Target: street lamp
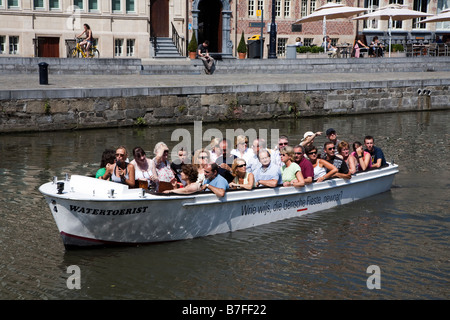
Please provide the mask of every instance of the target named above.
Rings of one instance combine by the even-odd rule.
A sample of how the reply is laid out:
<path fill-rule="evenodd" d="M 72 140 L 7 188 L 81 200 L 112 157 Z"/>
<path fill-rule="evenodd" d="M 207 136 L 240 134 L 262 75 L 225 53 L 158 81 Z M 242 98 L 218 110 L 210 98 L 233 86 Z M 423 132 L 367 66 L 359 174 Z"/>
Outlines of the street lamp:
<path fill-rule="evenodd" d="M 275 20 L 276 11 L 275 6 L 275 0 L 272 0 L 272 21 L 270 27 L 270 37 L 269 48 L 268 59 L 277 59 L 276 50 L 276 38 L 277 34 Z"/>

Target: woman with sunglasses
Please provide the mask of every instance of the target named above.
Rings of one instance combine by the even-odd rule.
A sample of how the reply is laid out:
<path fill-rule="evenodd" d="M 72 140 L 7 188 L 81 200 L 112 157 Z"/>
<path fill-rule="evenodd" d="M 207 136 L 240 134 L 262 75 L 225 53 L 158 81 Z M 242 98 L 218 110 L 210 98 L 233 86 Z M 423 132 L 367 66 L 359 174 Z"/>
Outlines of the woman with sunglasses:
<path fill-rule="evenodd" d="M 305 183 L 301 170 L 300 166 L 294 162 L 294 149 L 290 146 L 285 146 L 280 149 L 280 154 L 281 160 L 283 164 L 281 167 L 281 172 L 282 176 L 283 186 L 287 186 L 304 187 Z"/>
<path fill-rule="evenodd" d="M 134 166 L 130 163 L 126 162 L 128 156 L 126 148 L 123 146 L 121 146 L 116 149 L 116 162 L 113 164 L 106 164 L 106 171 L 102 178 L 107 181 L 110 177 L 112 181 L 120 183 L 125 184 L 132 188 L 135 186 L 135 171 Z"/>
<path fill-rule="evenodd" d="M 310 160 L 313 165 L 314 171 L 314 182 L 320 182 L 330 178 L 339 170 L 330 163 L 325 160 L 319 158 L 317 149 L 314 145 L 310 145 L 306 152 Z M 328 169 L 328 174 L 327 172 Z"/>
<path fill-rule="evenodd" d="M 229 187 L 234 189 L 238 189 L 243 188 L 249 190 L 251 190 L 254 186 L 255 180 L 254 182 L 254 177 L 253 173 L 250 173 L 246 171 L 246 163 L 244 159 L 240 158 L 236 158 L 233 162 L 232 167 L 232 173 L 234 177 L 233 182 L 229 183 Z"/>
<path fill-rule="evenodd" d="M 140 147 L 135 147 L 133 150 L 133 155 L 134 159 L 131 162 L 135 168 L 136 187 L 140 187 L 146 189 L 154 182 L 157 176 L 153 160 L 147 158 L 144 150 Z"/>
<path fill-rule="evenodd" d="M 231 150 L 231 155 L 233 155 L 237 157 L 237 158 L 241 158 L 245 160 L 246 162 L 252 156 L 253 152 L 252 150 L 248 148 L 248 139 L 246 136 L 242 135 L 238 135 L 235 139 L 235 149 Z"/>
<path fill-rule="evenodd" d="M 202 148 L 195 151 L 194 156 L 192 160 L 192 163 L 196 168 L 198 172 L 198 176 L 197 183 L 198 181 L 201 185 L 202 184 L 205 178 L 205 170 L 211 162 L 210 159 L 210 153 L 207 149 L 203 148 Z"/>
<path fill-rule="evenodd" d="M 354 150 L 351 155 L 356 159 L 356 171 L 358 172 L 365 171 L 371 169 L 372 163 L 371 156 L 369 152 L 365 151 L 364 150 L 362 143 L 356 140 L 353 144 L 353 150 Z"/>

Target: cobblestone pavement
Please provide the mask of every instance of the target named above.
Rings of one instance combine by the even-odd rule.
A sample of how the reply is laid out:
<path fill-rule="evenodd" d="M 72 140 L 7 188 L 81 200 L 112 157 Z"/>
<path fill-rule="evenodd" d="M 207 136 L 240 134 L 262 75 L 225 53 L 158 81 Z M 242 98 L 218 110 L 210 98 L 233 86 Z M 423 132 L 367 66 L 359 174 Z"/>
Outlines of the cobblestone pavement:
<path fill-rule="evenodd" d="M 33 74 L 21 75 L 0 75 L 0 90 L 39 90 L 65 88 L 117 88 L 150 87 L 171 87 L 194 86 L 216 86 L 230 85 L 234 86 L 245 85 L 271 84 L 316 83 L 362 82 L 373 81 L 391 81 L 445 79 L 450 79 L 450 72 L 386 72 L 384 73 L 327 73 L 305 74 L 219 74 L 207 75 L 203 74 L 199 75 L 65 75 L 49 74 L 48 79 L 49 85 L 39 85 L 39 73 Z"/>

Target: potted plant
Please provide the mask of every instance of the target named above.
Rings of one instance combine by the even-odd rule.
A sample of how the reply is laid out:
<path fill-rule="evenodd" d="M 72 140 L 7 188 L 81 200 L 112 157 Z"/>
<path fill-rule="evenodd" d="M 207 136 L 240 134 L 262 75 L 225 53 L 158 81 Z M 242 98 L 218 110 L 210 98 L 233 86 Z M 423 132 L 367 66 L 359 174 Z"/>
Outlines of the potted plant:
<path fill-rule="evenodd" d="M 197 51 L 196 53 L 197 49 L 198 46 L 195 34 L 195 32 L 193 32 L 192 37 L 188 45 L 188 50 L 190 59 L 196 59 Z"/>
<path fill-rule="evenodd" d="M 247 51 L 247 47 L 245 43 L 244 34 L 244 32 L 242 32 L 241 38 L 237 49 L 239 57 L 239 59 L 245 59 Z"/>

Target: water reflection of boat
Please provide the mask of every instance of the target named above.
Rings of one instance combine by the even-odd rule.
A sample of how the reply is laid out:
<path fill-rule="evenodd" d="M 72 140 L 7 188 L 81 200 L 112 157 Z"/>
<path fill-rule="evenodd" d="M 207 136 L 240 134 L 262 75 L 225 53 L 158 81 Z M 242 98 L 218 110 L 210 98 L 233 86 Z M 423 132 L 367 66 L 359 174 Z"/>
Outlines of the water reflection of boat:
<path fill-rule="evenodd" d="M 64 244 L 67 248 L 85 246 L 115 244 L 138 244 L 186 239 L 229 232 L 265 224 L 330 208 L 390 190 L 395 175 L 398 171 L 398 166 L 392 164 L 387 167 L 354 175 L 350 180 L 334 179 L 298 188 L 293 187 L 259 188 L 248 191 L 244 190 L 229 191 L 221 200 L 212 193 L 199 193 L 191 195 L 167 195 L 146 193 L 143 189 L 129 189 L 125 185 L 73 174 L 70 179 L 43 184 L 39 189 L 47 201 L 63 240 Z"/>

